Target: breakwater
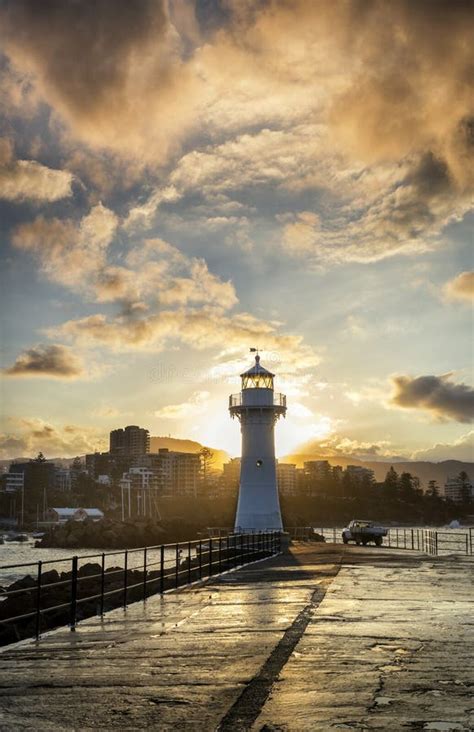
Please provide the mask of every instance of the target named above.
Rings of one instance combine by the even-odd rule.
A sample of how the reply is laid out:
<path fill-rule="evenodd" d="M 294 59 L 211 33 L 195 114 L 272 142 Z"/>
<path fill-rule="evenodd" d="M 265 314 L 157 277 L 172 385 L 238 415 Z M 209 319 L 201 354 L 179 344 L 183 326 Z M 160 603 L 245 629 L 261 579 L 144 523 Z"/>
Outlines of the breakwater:
<path fill-rule="evenodd" d="M 240 535 L 149 547 L 70 558 L 70 570 L 58 571 L 54 565 L 59 562 L 63 568 L 65 559 L 25 564 L 30 572 L 3 589 L 0 605 L 0 646 L 31 636 L 38 638 L 45 630 L 67 624 L 73 629 L 78 621 L 139 600 L 145 600 L 153 594 L 165 592 L 276 554 L 280 549 L 280 533 L 262 533 Z M 21 566 L 0 567 L 0 570 L 21 570 Z"/>

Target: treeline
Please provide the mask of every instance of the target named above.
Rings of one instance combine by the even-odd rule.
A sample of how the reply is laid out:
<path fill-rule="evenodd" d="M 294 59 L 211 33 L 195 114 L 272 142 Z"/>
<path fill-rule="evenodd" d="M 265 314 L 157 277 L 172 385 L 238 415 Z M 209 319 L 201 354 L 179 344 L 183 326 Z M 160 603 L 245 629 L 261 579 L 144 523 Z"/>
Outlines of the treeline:
<path fill-rule="evenodd" d="M 435 481 L 430 481 L 427 491 L 423 492 L 419 479 L 408 472 L 398 474 L 392 466 L 382 483 L 377 483 L 367 475 L 361 478 L 353 476 L 346 472 L 340 477 L 334 474 L 322 481 L 314 481 L 309 485 L 304 486 L 298 495 L 281 497 L 281 505 L 285 526 L 300 526 L 310 524 L 321 526 L 328 524 L 342 525 L 354 518 L 370 519 L 390 522 L 436 525 L 446 523 L 454 519 L 462 519 L 474 513 L 474 507 L 467 489 L 462 503 L 454 503 L 441 497 L 439 487 Z M 467 476 L 461 473 L 460 478 L 467 484 Z"/>

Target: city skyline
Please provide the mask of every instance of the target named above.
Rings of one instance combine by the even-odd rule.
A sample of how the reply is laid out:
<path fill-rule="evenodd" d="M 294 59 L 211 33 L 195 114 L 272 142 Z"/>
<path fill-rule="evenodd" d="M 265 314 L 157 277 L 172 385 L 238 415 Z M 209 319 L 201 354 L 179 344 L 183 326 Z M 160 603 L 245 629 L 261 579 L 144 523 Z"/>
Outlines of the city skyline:
<path fill-rule="evenodd" d="M 60 457 L 107 449 L 109 431 L 122 424 L 144 425 L 152 434 L 186 438 L 239 455 L 240 432 L 227 413 L 228 395 L 238 389 L 238 375 L 251 364 L 250 347 L 260 347 L 263 364 L 276 374 L 276 389 L 288 395 L 288 414 L 276 431 L 277 458 L 313 441 L 320 454 L 346 455 L 362 459 L 472 460 L 474 401 L 472 369 L 473 110 L 469 74 L 474 36 L 469 4 L 438 2 L 310 3 L 178 2 L 94 3 L 51 2 L 41 9 L 32 1 L 3 2 L 0 12 L 0 184 L 2 396 L 0 458 L 37 454 Z"/>

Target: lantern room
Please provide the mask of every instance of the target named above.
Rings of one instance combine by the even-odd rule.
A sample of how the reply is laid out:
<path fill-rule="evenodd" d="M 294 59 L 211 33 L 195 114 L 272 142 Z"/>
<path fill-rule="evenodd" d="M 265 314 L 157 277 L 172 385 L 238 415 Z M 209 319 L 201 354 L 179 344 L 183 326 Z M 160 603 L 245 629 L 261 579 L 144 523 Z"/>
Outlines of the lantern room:
<path fill-rule="evenodd" d="M 240 375 L 242 380 L 242 390 L 253 389 L 269 389 L 273 390 L 274 386 L 273 385 L 274 374 L 269 371 L 260 365 L 260 357 L 257 353 L 255 357 L 255 365 L 245 372 Z"/>

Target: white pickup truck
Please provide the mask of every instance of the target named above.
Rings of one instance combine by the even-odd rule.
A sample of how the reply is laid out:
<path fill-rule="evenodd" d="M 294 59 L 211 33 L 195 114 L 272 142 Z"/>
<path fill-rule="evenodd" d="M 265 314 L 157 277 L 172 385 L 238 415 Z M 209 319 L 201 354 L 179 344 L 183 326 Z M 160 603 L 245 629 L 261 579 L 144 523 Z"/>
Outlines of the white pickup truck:
<path fill-rule="evenodd" d="M 383 537 L 388 534 L 388 530 L 385 528 L 377 525 L 373 522 L 364 520 L 353 520 L 349 523 L 348 527 L 343 529 L 342 534 L 342 538 L 345 545 L 350 541 L 354 541 L 358 545 L 362 544 L 365 545 L 373 540 L 376 546 L 381 546 L 383 541 Z"/>

